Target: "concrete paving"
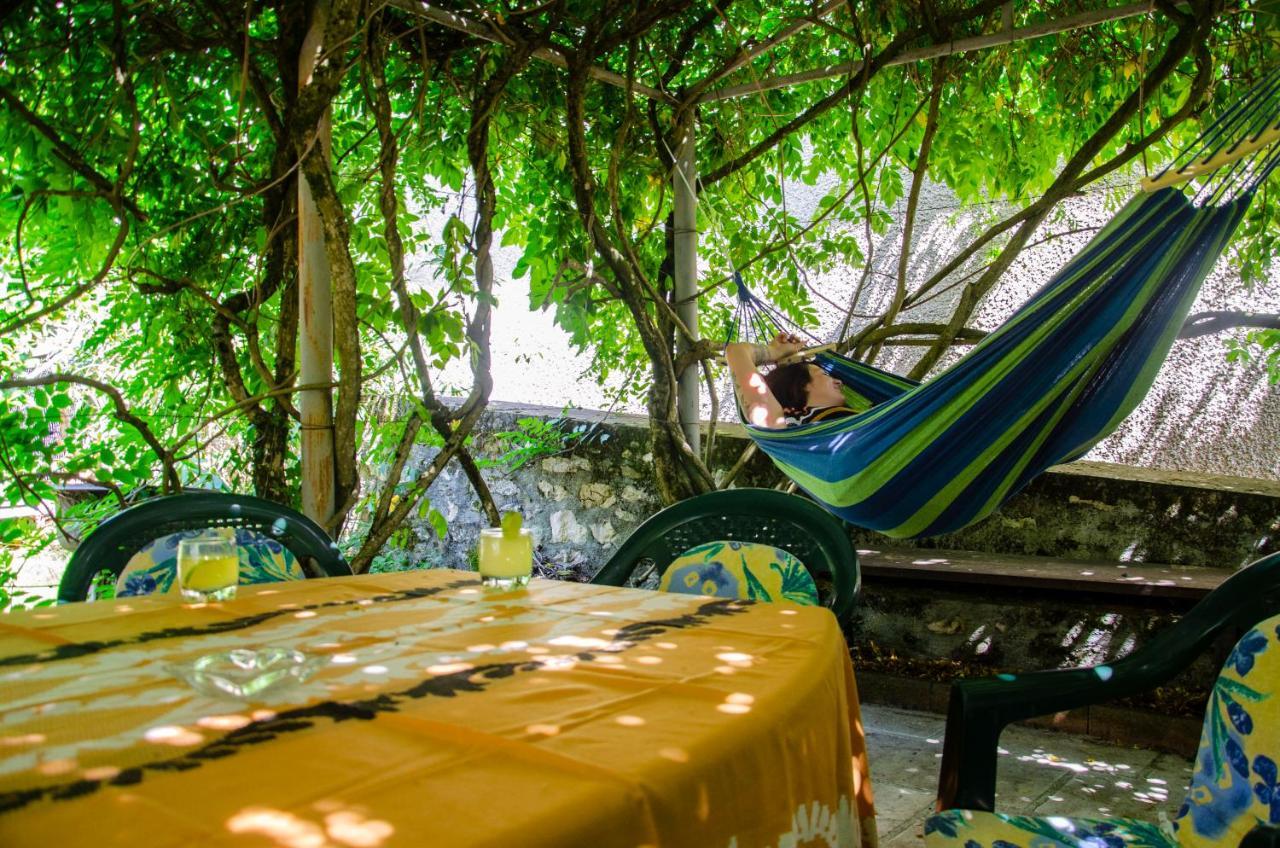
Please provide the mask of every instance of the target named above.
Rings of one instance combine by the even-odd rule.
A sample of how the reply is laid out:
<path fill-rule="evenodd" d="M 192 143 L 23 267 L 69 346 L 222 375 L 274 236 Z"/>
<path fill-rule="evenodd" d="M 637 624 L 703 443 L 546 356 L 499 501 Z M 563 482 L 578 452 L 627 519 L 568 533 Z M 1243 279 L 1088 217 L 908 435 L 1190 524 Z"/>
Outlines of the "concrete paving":
<path fill-rule="evenodd" d="M 1024 815 L 1119 816 L 1157 820 L 1161 811 L 1171 818 L 1181 804 L 1192 769 L 1192 763 L 1177 756 L 1144 749 L 1119 747 L 1074 735 L 1012 726 L 1002 734 L 997 785 L 996 810 Z M 918 848 L 923 845 L 922 825 L 934 806 L 945 724 L 944 716 L 875 705 L 862 705 L 877 812 L 877 825 L 881 848 Z"/>

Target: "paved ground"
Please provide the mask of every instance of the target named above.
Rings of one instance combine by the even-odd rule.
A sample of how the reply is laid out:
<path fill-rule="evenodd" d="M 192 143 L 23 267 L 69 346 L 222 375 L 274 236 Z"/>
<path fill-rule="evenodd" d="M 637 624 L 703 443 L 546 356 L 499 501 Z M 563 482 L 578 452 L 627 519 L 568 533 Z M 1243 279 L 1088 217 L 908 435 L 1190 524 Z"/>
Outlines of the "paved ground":
<path fill-rule="evenodd" d="M 1029 815 L 1122 816 L 1156 820 L 1161 810 L 1171 817 L 1181 803 L 1191 772 L 1191 763 L 1181 757 L 1143 749 L 1118 747 L 1063 733 L 1012 727 L 1002 734 L 997 789 L 996 810 Z M 945 722 L 941 715 L 864 704 L 862 712 L 866 729 L 881 848 L 906 848 L 923 845 L 922 823 L 933 809 Z"/>

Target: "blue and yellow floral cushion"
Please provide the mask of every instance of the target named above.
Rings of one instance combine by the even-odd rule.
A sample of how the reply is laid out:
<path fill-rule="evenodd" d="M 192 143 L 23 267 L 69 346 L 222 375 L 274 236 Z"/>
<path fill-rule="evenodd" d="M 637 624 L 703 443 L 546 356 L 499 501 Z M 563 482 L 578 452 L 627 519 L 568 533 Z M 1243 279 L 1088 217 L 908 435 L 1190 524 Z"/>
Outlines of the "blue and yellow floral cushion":
<path fill-rule="evenodd" d="M 1280 788 L 1276 770 L 1280 757 L 1280 615 L 1253 627 L 1237 644 L 1218 677 L 1209 699 L 1194 773 L 1189 790 L 1172 826 L 1131 819 L 1034 818 L 964 810 L 949 810 L 929 818 L 925 825 L 925 848 L 1058 848 L 1207 848 L 1211 846 L 1236 846 L 1257 823 L 1280 825 Z"/>
<path fill-rule="evenodd" d="M 168 592 L 173 587 L 176 575 L 177 548 L 180 540 L 198 535 L 202 530 L 194 529 L 166 535 L 149 543 L 130 558 L 116 583 L 116 597 L 124 597 Z M 293 553 L 277 540 L 248 528 L 235 528 L 235 538 L 239 559 L 239 583 L 243 585 L 305 579 L 305 575 Z"/>
<path fill-rule="evenodd" d="M 1174 822 L 1180 846 L 1190 847 L 1236 845 L 1259 822 L 1280 826 L 1280 788 L 1277 765 L 1280 760 L 1280 616 L 1272 617 L 1249 631 L 1235 645 L 1217 679 L 1208 704 L 1191 785 Z"/>
<path fill-rule="evenodd" d="M 732 541 L 716 541 L 692 547 L 672 562 L 662 575 L 659 588 L 671 592 L 753 600 L 767 602 L 784 600 L 805 605 L 818 605 L 819 597 L 815 581 L 803 564 L 787 551 L 769 545 Z"/>
<path fill-rule="evenodd" d="M 1094 819 L 1059 817 L 1038 818 L 968 810 L 949 810 L 928 818 L 924 828 L 926 848 L 945 846 L 949 848 L 1178 848 L 1178 843 L 1159 823 L 1134 819 Z"/>

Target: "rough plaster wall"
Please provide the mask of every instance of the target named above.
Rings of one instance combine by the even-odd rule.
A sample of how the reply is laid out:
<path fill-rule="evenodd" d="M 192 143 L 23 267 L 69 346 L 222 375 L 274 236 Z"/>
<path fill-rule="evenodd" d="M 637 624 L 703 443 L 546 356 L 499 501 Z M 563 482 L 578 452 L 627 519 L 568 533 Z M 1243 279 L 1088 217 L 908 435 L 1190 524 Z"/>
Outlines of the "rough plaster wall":
<path fill-rule="evenodd" d="M 1264 368 L 1226 362 L 1225 334 L 1177 341 L 1145 402 L 1085 458 L 1144 467 L 1280 480 L 1280 386 L 1268 386 Z M 493 321 L 494 400 L 644 413 L 643 401 L 617 405 L 603 388 L 584 378 L 590 354 L 574 352 L 565 333 L 554 325 L 550 312 L 528 311 L 527 281 L 510 277 L 520 251 L 510 246 L 495 251 L 498 305 Z M 1002 203 L 968 205 L 964 209 L 944 186 L 927 186 L 922 194 L 908 275 L 908 288 L 918 285 L 992 221 L 1006 215 L 1012 207 Z M 993 330 L 1086 243 L 1093 231 L 1058 237 L 1028 248 L 981 305 L 971 325 Z M 1220 261 L 1192 310 L 1241 309 L 1271 313 L 1280 312 L 1280 274 L 1275 273 L 1251 292 L 1244 290 L 1227 256 Z M 872 273 L 855 312 L 864 316 L 879 315 L 892 295 L 902 231 L 896 226 L 863 247 L 872 257 Z M 1066 201 L 1029 243 L 1080 228 L 1098 228 L 1116 212 L 1098 193 Z M 844 267 L 829 273 L 807 275 L 812 286 L 837 305 L 849 303 L 862 271 Z M 787 208 L 802 217 L 808 216 L 831 185 L 790 185 Z M 904 315 L 905 320 L 940 321 L 949 315 L 958 292 L 952 290 Z M 905 374 L 923 349 L 889 346 L 877 364 Z M 471 379 L 465 363 L 459 363 L 445 373 L 444 383 L 464 391 Z M 820 338 L 833 338 L 842 319 L 836 310 L 823 306 Z M 720 382 L 721 414 L 727 421 L 734 415 L 727 377 Z M 431 269 L 422 261 L 409 272 L 418 285 L 431 286 Z M 703 255 L 703 277 L 724 272 L 721 261 Z M 714 294 L 704 301 L 703 309 L 729 309 L 728 297 Z M 963 352 L 957 349 L 937 367 L 943 368 Z M 710 416 L 710 403 L 704 392 L 703 416 Z M 444 217 L 436 216 L 427 223 L 438 229 Z M 470 220 L 465 203 L 456 210 Z M 905 200 L 893 212 L 902 215 Z"/>

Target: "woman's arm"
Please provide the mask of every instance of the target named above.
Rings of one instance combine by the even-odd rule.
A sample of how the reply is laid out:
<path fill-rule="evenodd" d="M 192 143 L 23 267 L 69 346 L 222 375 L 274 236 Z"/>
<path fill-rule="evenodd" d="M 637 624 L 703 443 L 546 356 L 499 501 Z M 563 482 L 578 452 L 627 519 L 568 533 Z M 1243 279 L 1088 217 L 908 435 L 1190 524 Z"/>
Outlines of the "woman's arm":
<path fill-rule="evenodd" d="M 767 346 L 741 342 L 728 344 L 725 351 L 726 361 L 734 377 L 734 381 L 746 419 L 751 425 L 772 429 L 785 428 L 785 413 L 756 368 L 757 365 L 774 362 L 798 351 L 803 347 L 797 336 L 779 333 Z"/>

